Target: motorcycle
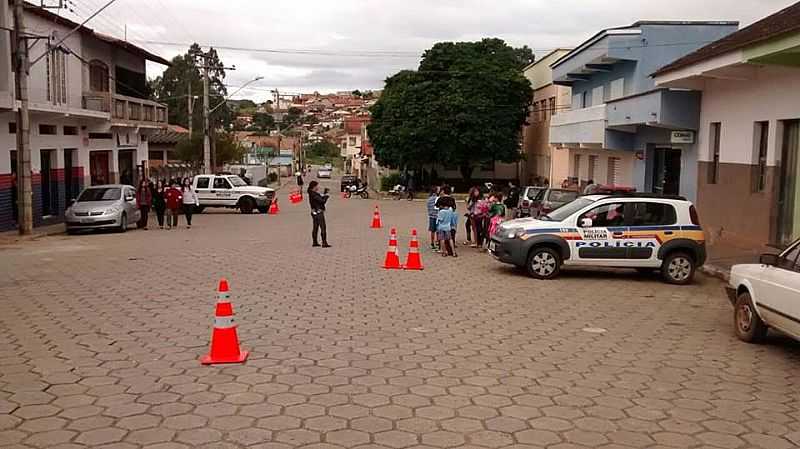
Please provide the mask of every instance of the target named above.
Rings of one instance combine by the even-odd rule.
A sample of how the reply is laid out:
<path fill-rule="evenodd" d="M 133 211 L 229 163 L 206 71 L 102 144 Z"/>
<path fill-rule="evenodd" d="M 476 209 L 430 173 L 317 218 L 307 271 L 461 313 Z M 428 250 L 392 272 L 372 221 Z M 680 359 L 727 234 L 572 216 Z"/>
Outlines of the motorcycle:
<path fill-rule="evenodd" d="M 369 199 L 369 193 L 367 189 L 367 185 L 365 184 L 358 187 L 352 185 L 345 189 L 344 197 L 348 199 L 355 195 L 359 196 L 363 199 Z"/>

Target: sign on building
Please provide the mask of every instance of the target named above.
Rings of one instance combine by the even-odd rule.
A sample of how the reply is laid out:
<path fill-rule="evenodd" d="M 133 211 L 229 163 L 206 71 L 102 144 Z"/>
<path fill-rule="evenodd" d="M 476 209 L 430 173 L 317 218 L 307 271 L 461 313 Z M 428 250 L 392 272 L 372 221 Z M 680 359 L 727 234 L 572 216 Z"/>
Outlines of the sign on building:
<path fill-rule="evenodd" d="M 695 131 L 671 131 L 671 144 L 693 144 L 695 141 Z"/>

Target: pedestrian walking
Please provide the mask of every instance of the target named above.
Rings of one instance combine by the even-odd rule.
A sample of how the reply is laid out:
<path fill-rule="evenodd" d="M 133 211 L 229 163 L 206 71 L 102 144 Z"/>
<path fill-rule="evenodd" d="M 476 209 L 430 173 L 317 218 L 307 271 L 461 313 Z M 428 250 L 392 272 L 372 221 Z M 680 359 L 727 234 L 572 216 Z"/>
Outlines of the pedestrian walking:
<path fill-rule="evenodd" d="M 177 228 L 178 224 L 178 218 L 182 208 L 183 196 L 177 180 L 172 179 L 172 185 L 165 191 L 165 198 L 167 209 L 167 229 Z"/>
<path fill-rule="evenodd" d="M 162 180 L 158 180 L 155 185 L 152 195 L 152 206 L 155 211 L 160 230 L 164 228 L 164 219 L 166 207 L 165 189 L 165 182 Z"/>
<path fill-rule="evenodd" d="M 137 225 L 139 229 L 147 230 L 149 214 L 152 203 L 152 192 L 149 183 L 146 179 L 142 179 L 136 192 L 136 197 L 137 205 L 140 211 L 140 219 Z"/>
<path fill-rule="evenodd" d="M 452 216 L 455 212 L 448 206 L 444 206 L 437 211 L 437 235 L 441 248 L 442 257 L 455 254 L 451 244 Z"/>
<path fill-rule="evenodd" d="M 432 250 L 437 251 L 437 218 L 438 210 L 436 205 L 438 198 L 438 187 L 434 186 L 430 190 L 429 196 L 426 202 L 428 221 L 428 230 L 430 234 L 430 246 Z"/>
<path fill-rule="evenodd" d="M 506 214 L 509 214 L 509 217 L 513 217 L 515 213 L 516 209 L 518 205 L 520 192 L 519 193 L 519 188 L 515 185 L 513 181 L 509 181 L 508 186 L 508 193 L 505 202 L 506 210 Z"/>
<path fill-rule="evenodd" d="M 410 202 L 414 199 L 415 193 L 415 186 L 416 188 L 414 176 L 415 175 L 411 174 L 408 176 L 406 188 L 407 198 Z"/>
<path fill-rule="evenodd" d="M 309 202 L 311 210 L 312 222 L 312 247 L 317 247 L 330 248 L 327 238 L 327 231 L 325 217 L 326 204 L 329 197 L 329 189 L 325 188 L 323 194 L 319 194 L 319 183 L 315 180 L 310 182 L 308 188 Z M 319 244 L 318 237 L 321 233 L 322 245 Z"/>
<path fill-rule="evenodd" d="M 191 230 L 192 222 L 192 217 L 195 210 L 199 205 L 199 199 L 197 194 L 192 187 L 192 180 L 188 177 L 184 179 L 182 191 L 182 204 L 183 210 L 187 223 L 187 228 Z"/>
<path fill-rule="evenodd" d="M 302 199 L 304 181 L 302 173 L 298 171 L 295 175 L 296 175 L 296 181 L 298 188 L 299 193 Z"/>

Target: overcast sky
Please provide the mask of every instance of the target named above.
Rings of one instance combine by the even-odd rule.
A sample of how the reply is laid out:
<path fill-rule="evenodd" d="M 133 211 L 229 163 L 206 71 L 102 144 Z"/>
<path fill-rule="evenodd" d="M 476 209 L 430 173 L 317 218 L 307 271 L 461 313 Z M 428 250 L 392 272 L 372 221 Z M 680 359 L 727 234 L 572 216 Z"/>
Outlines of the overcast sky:
<path fill-rule="evenodd" d="M 528 45 L 541 55 L 553 48 L 575 46 L 603 28 L 626 25 L 639 20 L 735 20 L 743 26 L 792 4 L 794 0 L 563 0 L 556 2 L 548 0 L 383 0 L 119 0 L 86 25 L 122 38 L 127 26 L 127 39 L 168 59 L 185 51 L 191 42 L 239 49 L 219 49 L 223 62 L 238 69 L 229 73 L 227 81 L 230 86 L 239 86 L 258 76 L 265 78 L 235 96 L 263 100 L 271 97 L 269 90 L 277 87 L 286 93 L 362 89 L 380 89 L 385 78 L 401 69 L 416 68 L 421 53 L 435 42 L 473 40 L 498 36 L 514 46 Z M 74 20 L 83 19 L 102 6 L 108 0 L 72 0 L 75 5 Z M 165 68 L 157 64 L 148 64 L 148 77 L 155 77 Z M 177 43 L 181 45 L 166 45 L 153 42 Z"/>

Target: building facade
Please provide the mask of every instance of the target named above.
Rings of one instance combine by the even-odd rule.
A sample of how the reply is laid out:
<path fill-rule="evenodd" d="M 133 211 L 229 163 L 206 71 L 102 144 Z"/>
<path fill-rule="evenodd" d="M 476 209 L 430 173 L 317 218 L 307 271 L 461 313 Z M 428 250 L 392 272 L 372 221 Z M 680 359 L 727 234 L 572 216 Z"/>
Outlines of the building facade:
<path fill-rule="evenodd" d="M 168 64 L 165 60 L 131 44 L 84 28 L 70 35 L 57 48 L 42 42 L 31 46 L 30 55 L 31 66 L 29 80 L 30 130 L 34 226 L 63 221 L 63 214 L 68 204 L 85 186 L 116 182 L 132 184 L 147 171 L 148 149 L 147 136 L 167 125 L 167 106 L 146 100 L 145 60 Z M 14 80 L 8 39 L 0 38 L 0 231 L 16 228 L 16 177 L 17 165 L 16 142 L 16 114 L 18 105 L 14 99 Z M 27 32 L 50 36 L 50 44 L 57 42 L 79 25 L 28 3 L 24 11 Z M 11 29 L 13 22 L 8 2 L 0 1 L 0 26 Z M 7 38 L 9 33 L 0 33 Z"/>
<path fill-rule="evenodd" d="M 656 72 L 655 83 L 661 87 L 691 89 L 702 93 L 698 138 L 697 203 L 705 229 L 712 243 L 721 240 L 756 248 L 766 245 L 783 247 L 800 236 L 800 115 L 800 2 L 678 60 Z"/>
<path fill-rule="evenodd" d="M 527 66 L 523 71 L 524 75 L 528 78 L 531 83 L 533 91 L 533 102 L 523 134 L 524 168 L 521 181 L 530 185 L 539 184 L 545 184 L 551 180 L 562 180 L 568 176 L 569 163 L 567 151 L 554 151 L 549 140 L 549 131 L 551 120 L 555 115 L 568 111 L 571 107 L 571 90 L 568 86 L 554 85 L 550 65 L 571 51 L 570 49 L 557 49 Z"/>
<path fill-rule="evenodd" d="M 738 22 L 662 22 L 648 21 L 635 23 L 630 26 L 603 30 L 552 64 L 554 84 L 571 87 L 571 110 L 554 116 L 550 128 L 550 143 L 568 153 L 570 182 L 583 186 L 590 180 L 603 184 L 632 186 L 641 191 L 681 195 L 695 199 L 697 155 L 695 134 L 699 124 L 700 95 L 696 92 L 657 87 L 650 75 L 659 68 L 711 42 L 736 31 Z"/>

